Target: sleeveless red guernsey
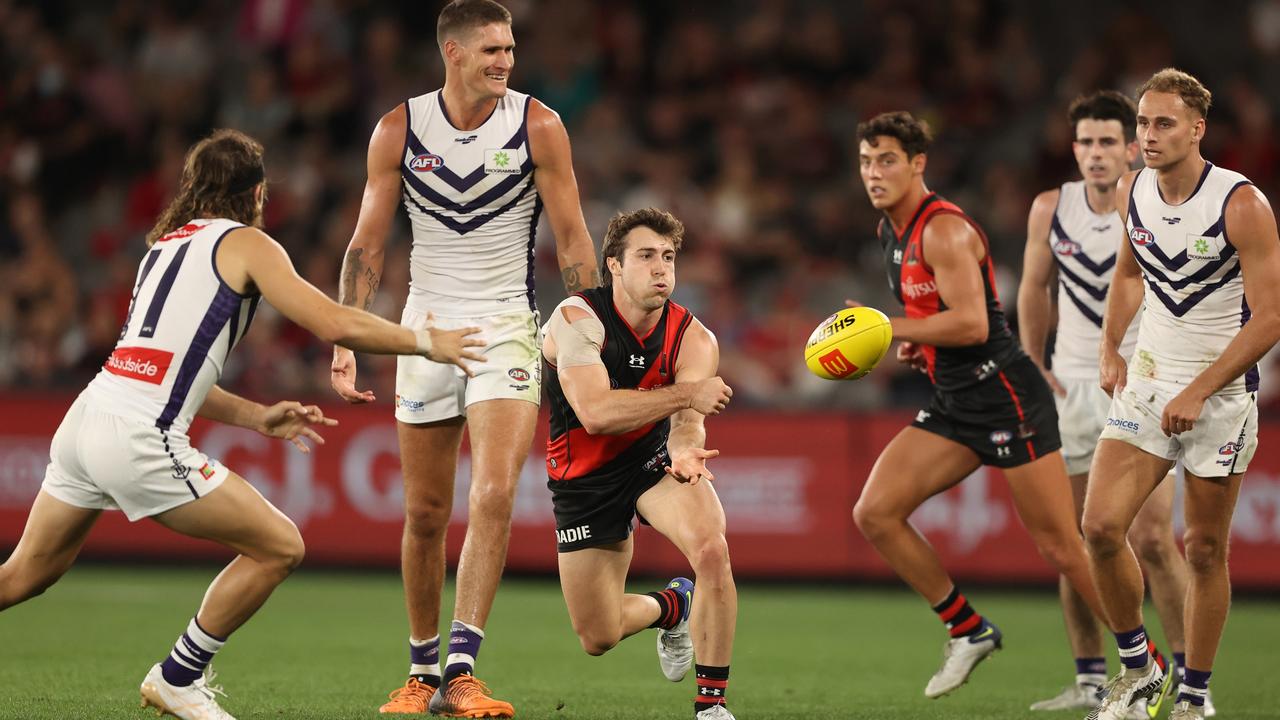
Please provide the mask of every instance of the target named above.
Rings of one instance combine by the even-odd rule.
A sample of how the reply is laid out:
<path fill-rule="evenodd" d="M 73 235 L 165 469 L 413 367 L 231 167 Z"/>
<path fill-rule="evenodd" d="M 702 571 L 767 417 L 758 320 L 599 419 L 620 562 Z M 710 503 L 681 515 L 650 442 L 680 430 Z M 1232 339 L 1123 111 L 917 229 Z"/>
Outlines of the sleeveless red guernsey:
<path fill-rule="evenodd" d="M 889 283 L 895 295 L 903 305 L 908 318 L 926 318 L 948 308 L 939 295 L 933 269 L 925 262 L 922 243 L 925 227 L 931 219 L 941 214 L 956 214 L 971 225 L 982 239 L 985 252 L 980 264 L 989 328 L 987 340 L 980 344 L 961 347 L 938 347 L 922 345 L 930 378 L 937 390 L 955 390 L 976 384 L 996 374 L 1012 362 L 1025 355 L 1009 328 L 995 290 L 994 268 L 986 235 L 978 225 L 957 206 L 932 192 L 924 198 L 904 231 L 899 236 L 888 221 L 882 220 L 877 231 L 885 256 Z"/>
<path fill-rule="evenodd" d="M 670 424 L 669 418 L 619 435 L 592 435 L 586 432 L 564 394 L 555 367 L 548 362 L 544 385 L 549 395 L 550 429 L 546 457 L 547 472 L 552 481 L 565 481 L 630 472 L 664 452 Z M 578 295 L 588 302 L 604 326 L 605 334 L 601 355 L 613 389 L 654 389 L 674 383 L 675 366 L 684 335 L 693 319 L 692 314 L 682 306 L 668 300 L 658 323 L 642 339 L 616 310 L 612 297 L 612 287 L 588 289 Z"/>

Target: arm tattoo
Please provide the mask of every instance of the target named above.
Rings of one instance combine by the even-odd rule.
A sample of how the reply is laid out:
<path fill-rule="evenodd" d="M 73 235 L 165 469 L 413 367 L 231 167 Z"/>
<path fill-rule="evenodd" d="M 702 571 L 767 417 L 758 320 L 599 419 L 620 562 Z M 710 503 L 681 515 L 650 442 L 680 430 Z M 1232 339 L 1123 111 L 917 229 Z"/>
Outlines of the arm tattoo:
<path fill-rule="evenodd" d="M 576 263 L 568 267 L 562 269 L 562 278 L 567 292 L 571 294 L 599 286 L 600 282 L 599 271 L 593 267 L 587 270 L 585 280 L 582 276 L 582 263 Z"/>
<path fill-rule="evenodd" d="M 362 258 L 364 248 L 356 248 L 348 251 L 343 264 L 339 293 L 339 302 L 345 305 L 358 306 L 367 311 L 371 308 L 372 304 L 380 283 L 379 274 L 372 268 L 366 266 Z M 359 302 L 358 293 L 358 283 L 360 279 L 364 281 L 367 291 L 363 303 Z"/>

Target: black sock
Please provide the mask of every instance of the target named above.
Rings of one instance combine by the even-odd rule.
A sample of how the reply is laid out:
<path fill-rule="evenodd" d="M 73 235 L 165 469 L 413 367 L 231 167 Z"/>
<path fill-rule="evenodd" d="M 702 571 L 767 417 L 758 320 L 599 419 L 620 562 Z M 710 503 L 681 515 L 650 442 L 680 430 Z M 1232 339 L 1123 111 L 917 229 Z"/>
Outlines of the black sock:
<path fill-rule="evenodd" d="M 647 627 L 669 630 L 675 627 L 684 615 L 684 609 L 683 605 L 686 601 L 683 595 L 670 588 L 645 594 L 652 597 L 658 602 L 660 609 L 658 618 Z"/>
<path fill-rule="evenodd" d="M 695 668 L 698 693 L 695 699 L 694 713 L 708 709 L 716 705 L 723 705 L 726 701 L 727 687 L 729 675 L 729 666 L 709 666 L 697 664 Z"/>
<path fill-rule="evenodd" d="M 972 607 L 958 589 L 953 587 L 951 593 L 941 602 L 932 608 L 946 626 L 952 639 L 977 633 L 982 627 L 982 618 Z"/>

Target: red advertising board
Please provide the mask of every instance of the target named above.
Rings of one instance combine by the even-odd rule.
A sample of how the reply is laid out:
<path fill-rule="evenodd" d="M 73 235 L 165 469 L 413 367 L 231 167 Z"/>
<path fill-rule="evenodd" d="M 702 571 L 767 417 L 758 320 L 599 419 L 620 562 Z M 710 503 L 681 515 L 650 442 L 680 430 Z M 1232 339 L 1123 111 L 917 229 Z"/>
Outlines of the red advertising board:
<path fill-rule="evenodd" d="M 708 421 L 708 444 L 723 452 L 712 464 L 728 520 L 730 547 L 736 573 L 743 577 L 891 578 L 892 574 L 852 524 L 851 509 L 881 447 L 911 419 L 905 415 L 731 413 Z M 402 493 L 394 422 L 387 407 L 332 406 L 325 409 L 342 423 L 324 431 L 327 443 L 304 455 L 287 444 L 238 429 L 201 422 L 192 431 L 194 444 L 248 479 L 298 524 L 308 545 L 307 563 L 395 567 L 398 563 L 402 509 Z M 939 551 L 947 568 L 959 579 L 1004 582 L 1049 582 L 1054 576 L 1019 524 L 1004 479 L 997 471 L 982 469 L 952 490 L 928 501 L 912 520 Z M 0 553 L 15 545 L 48 463 L 48 444 L 71 398 L 8 396 L 0 400 Z M 1231 572 L 1237 585 L 1280 589 L 1280 474 L 1280 453 L 1263 443 L 1243 487 L 1233 529 Z M 555 538 L 540 435 L 524 467 L 515 504 L 508 568 L 519 571 L 555 571 Z M 128 523 L 119 512 L 108 512 L 101 518 L 84 551 L 87 556 L 173 559 L 226 557 L 227 552 L 206 542 L 181 538 L 151 522 Z M 633 568 L 666 575 L 688 565 L 666 541 L 646 528 L 640 532 Z M 449 539 L 450 557 L 456 560 L 466 523 L 469 460 L 464 448 Z M 1280 426 L 1263 422 L 1262 434 L 1268 436 Z"/>

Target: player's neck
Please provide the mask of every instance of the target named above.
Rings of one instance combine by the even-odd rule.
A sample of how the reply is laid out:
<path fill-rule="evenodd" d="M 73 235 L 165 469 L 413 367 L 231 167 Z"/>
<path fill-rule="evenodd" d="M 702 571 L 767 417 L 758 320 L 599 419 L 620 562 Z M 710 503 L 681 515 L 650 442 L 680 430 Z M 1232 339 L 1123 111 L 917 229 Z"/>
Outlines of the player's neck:
<path fill-rule="evenodd" d="M 470 94 L 461 83 L 447 78 L 441 95 L 449 122 L 458 130 L 466 131 L 478 129 L 493 113 L 498 99 L 491 96 L 479 96 Z"/>
<path fill-rule="evenodd" d="M 653 310 L 646 309 L 630 301 L 625 292 L 620 287 L 614 286 L 613 303 L 616 310 L 637 336 L 643 338 L 654 328 L 661 318 L 665 304 Z"/>
<path fill-rule="evenodd" d="M 1114 184 L 1101 186 L 1086 182 L 1085 186 L 1087 203 L 1090 210 L 1095 214 L 1104 215 L 1116 211 L 1116 193 Z"/>
<path fill-rule="evenodd" d="M 1206 167 L 1206 161 L 1196 151 L 1174 165 L 1157 170 L 1157 182 L 1162 199 L 1169 205 L 1178 205 L 1186 201 L 1194 192 Z"/>
<path fill-rule="evenodd" d="M 914 217 L 922 202 L 930 193 L 925 184 L 921 181 L 912 183 L 908 190 L 898 202 L 884 210 L 885 214 L 896 233 L 901 234 Z"/>

